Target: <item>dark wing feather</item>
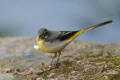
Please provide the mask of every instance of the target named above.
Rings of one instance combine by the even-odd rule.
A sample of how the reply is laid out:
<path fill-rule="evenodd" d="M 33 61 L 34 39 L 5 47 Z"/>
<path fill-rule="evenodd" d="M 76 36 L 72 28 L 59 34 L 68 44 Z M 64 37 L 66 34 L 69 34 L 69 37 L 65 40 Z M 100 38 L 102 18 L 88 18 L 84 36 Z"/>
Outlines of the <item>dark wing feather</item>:
<path fill-rule="evenodd" d="M 78 32 L 79 31 L 59 31 L 61 32 L 60 35 L 56 38 L 59 39 L 61 41 L 66 40 L 73 36 L 74 34 Z"/>

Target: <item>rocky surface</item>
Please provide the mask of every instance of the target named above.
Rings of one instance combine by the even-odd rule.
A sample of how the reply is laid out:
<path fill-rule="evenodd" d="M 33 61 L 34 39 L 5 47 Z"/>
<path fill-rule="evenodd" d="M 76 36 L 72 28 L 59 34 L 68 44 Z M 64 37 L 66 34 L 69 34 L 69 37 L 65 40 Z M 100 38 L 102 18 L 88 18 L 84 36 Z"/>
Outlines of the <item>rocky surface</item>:
<path fill-rule="evenodd" d="M 23 37 L 6 37 L 4 38 L 0 38 L 0 43 L 1 41 L 0 48 L 0 80 L 46 80 L 44 79 L 53 80 L 120 80 L 120 43 L 109 43 L 101 45 L 101 44 L 92 43 L 88 42 L 76 41 L 73 42 L 63 50 L 60 60 L 59 65 L 58 63 L 57 67 L 53 66 L 52 67 L 50 70 L 46 67 L 48 66 L 51 60 L 51 56 L 53 56 L 53 54 L 48 53 L 44 53 L 39 50 L 39 51 L 34 49 L 33 47 L 35 44 L 35 38 Z"/>

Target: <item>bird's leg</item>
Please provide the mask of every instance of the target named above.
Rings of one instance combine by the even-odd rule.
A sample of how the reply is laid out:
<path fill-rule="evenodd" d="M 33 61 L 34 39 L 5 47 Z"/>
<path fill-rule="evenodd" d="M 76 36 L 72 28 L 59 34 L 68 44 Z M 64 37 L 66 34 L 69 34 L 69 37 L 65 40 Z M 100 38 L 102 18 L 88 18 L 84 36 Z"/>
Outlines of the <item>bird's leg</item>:
<path fill-rule="evenodd" d="M 59 60 L 61 53 L 62 52 L 58 52 L 58 57 L 55 64 L 57 64 Z"/>
<path fill-rule="evenodd" d="M 54 55 L 50 64 L 52 65 L 54 59 L 56 58 L 57 54 L 58 53 L 54 53 Z"/>
<path fill-rule="evenodd" d="M 48 70 L 52 69 L 53 67 L 52 68 L 53 64 L 53 60 L 56 58 L 57 54 L 58 53 L 54 53 L 54 57 L 53 55 L 52 60 L 50 64 L 44 68 L 45 71 Z"/>

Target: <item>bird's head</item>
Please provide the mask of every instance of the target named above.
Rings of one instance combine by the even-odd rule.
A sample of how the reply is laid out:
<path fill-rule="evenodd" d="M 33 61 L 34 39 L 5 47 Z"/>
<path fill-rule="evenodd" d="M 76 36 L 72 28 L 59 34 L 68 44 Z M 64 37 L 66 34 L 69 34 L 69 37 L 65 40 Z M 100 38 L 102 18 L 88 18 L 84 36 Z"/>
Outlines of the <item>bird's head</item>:
<path fill-rule="evenodd" d="M 38 31 L 38 35 L 39 39 L 47 39 L 49 34 L 49 32 L 46 28 L 42 28 Z"/>

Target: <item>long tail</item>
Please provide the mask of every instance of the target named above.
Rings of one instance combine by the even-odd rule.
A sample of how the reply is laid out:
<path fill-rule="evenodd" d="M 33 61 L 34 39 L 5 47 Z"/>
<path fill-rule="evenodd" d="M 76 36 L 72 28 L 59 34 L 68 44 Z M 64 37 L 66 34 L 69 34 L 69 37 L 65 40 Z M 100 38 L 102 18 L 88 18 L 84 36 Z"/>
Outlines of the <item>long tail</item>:
<path fill-rule="evenodd" d="M 99 24 L 97 24 L 88 28 L 86 28 L 82 30 L 81 30 L 74 35 L 69 39 L 70 42 L 75 39 L 75 38 L 81 34 L 83 34 L 83 33 L 93 29 L 96 28 L 100 27 L 107 24 L 112 23 L 112 20 L 108 20 L 110 21 L 103 22 Z"/>

